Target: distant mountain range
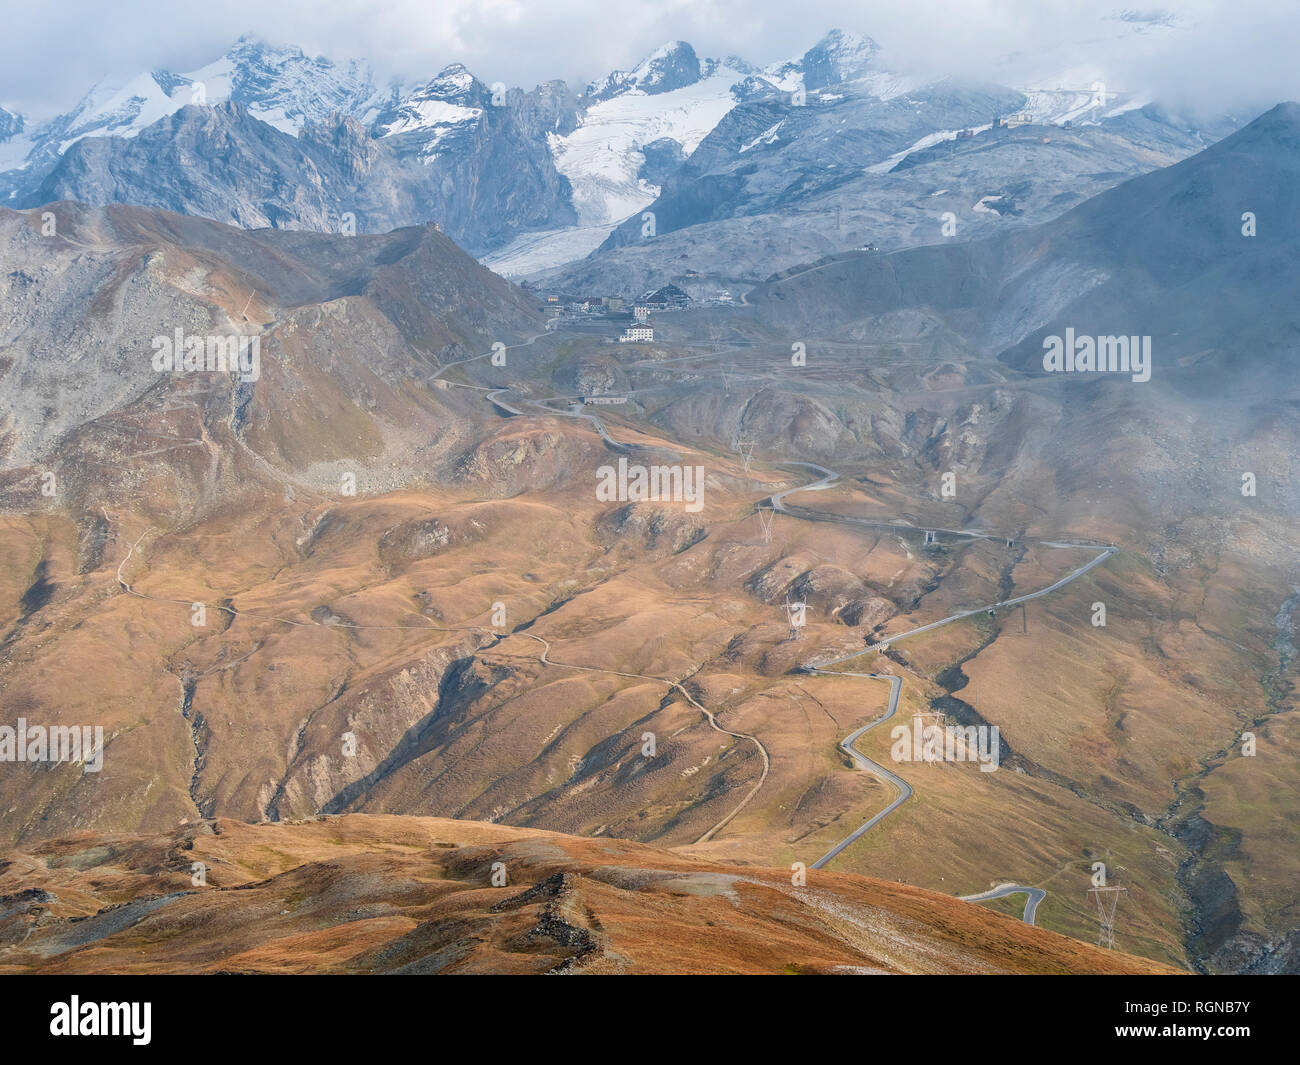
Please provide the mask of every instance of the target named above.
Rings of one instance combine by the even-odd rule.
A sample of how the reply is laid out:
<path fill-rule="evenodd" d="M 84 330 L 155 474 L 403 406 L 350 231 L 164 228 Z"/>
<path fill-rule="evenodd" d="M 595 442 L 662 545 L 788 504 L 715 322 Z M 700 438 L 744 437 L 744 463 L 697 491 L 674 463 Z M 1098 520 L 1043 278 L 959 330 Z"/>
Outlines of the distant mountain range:
<path fill-rule="evenodd" d="M 858 338 L 901 312 L 928 316 L 932 342 L 971 353 L 990 352 L 1020 371 L 1043 372 L 1044 340 L 1071 329 L 1079 335 L 1153 334 L 1160 354 L 1156 377 L 1176 377 L 1222 396 L 1226 380 L 1275 372 L 1279 355 L 1293 350 L 1300 327 L 1289 292 L 1300 272 L 1300 244 L 1288 220 L 1295 216 L 1300 175 L 1300 104 L 1284 102 L 1198 155 L 1107 191 L 1051 221 L 977 241 L 937 243 L 888 255 L 854 252 L 752 289 L 746 299 L 758 317 L 792 335 L 805 335 L 818 323 L 837 322 L 841 336 Z"/>
<path fill-rule="evenodd" d="M 375 233 L 434 220 L 463 247 L 509 277 L 550 273 L 554 284 L 630 293 L 667 280 L 686 263 L 718 283 L 760 281 L 773 271 L 862 243 L 894 248 L 927 241 L 937 214 L 953 209 L 968 236 L 997 225 L 1043 220 L 1126 178 L 1177 161 L 1237 128 L 1230 116 L 1204 127 L 1187 123 L 1146 101 L 1082 86 L 1029 90 L 990 85 L 929 84 L 882 69 L 874 41 L 834 29 L 799 57 L 760 68 L 735 57 L 702 59 L 686 41 L 669 42 L 629 71 L 615 71 L 579 91 L 557 80 L 527 90 L 485 84 L 457 63 L 421 84 L 380 86 L 365 62 L 336 63 L 244 36 L 221 58 L 189 73 L 145 72 L 121 86 L 97 85 L 71 111 L 36 125 L 0 108 L 0 204 L 22 209 L 62 199 L 97 205 L 120 202 L 200 215 L 246 227 Z M 1042 127 L 1071 130 L 1058 145 Z M 942 162 L 942 182 L 927 166 Z"/>

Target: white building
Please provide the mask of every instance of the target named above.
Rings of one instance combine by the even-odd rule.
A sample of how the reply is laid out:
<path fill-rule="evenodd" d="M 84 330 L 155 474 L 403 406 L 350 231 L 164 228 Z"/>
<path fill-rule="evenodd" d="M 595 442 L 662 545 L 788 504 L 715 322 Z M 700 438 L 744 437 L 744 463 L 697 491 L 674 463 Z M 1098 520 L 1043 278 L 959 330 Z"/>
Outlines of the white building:
<path fill-rule="evenodd" d="M 619 343 L 653 341 L 653 328 L 641 326 L 632 326 L 627 328 L 619 338 Z"/>
<path fill-rule="evenodd" d="M 637 321 L 644 321 L 649 317 L 650 311 L 649 306 L 643 305 L 635 305 L 633 309 L 633 315 Z"/>

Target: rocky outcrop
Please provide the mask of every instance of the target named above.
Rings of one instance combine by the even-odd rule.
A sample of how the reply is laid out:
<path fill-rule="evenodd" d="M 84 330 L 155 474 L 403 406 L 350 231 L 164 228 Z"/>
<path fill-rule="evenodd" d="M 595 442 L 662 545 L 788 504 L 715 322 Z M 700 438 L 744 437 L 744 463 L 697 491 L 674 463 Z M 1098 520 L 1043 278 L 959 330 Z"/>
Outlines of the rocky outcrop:
<path fill-rule="evenodd" d="M 696 515 L 686 513 L 671 504 L 643 503 L 629 503 L 614 510 L 600 520 L 597 531 L 601 541 L 610 546 L 630 542 L 650 552 L 662 551 L 671 554 L 676 554 L 703 540 L 707 533 L 704 522 Z"/>

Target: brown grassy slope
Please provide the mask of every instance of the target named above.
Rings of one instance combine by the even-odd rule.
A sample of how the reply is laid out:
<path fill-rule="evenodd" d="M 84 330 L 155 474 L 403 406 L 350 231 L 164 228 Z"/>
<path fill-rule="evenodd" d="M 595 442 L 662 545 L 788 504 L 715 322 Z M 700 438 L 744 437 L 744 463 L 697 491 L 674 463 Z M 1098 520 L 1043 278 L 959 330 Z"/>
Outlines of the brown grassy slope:
<path fill-rule="evenodd" d="M 69 836 L 0 859 L 0 972 L 212 972 L 275 973 L 333 972 L 830 973 L 1173 973 L 1157 963 L 1090 946 L 922 889 L 852 875 L 811 872 L 806 887 L 792 887 L 788 871 L 703 861 L 641 844 L 434 818 L 347 815 L 300 822 L 253 825 L 218 818 L 156 836 Z M 509 884 L 491 887 L 492 865 L 503 862 Z M 193 887 L 191 869 L 197 861 L 206 865 L 206 886 Z"/>
<path fill-rule="evenodd" d="M 104 722 L 109 741 L 102 773 L 14 764 L 0 775 L 0 840 L 22 849 L 84 828 L 153 834 L 202 817 L 299 818 L 319 812 L 434 815 L 688 847 L 733 810 L 758 780 L 762 764 L 752 743 L 720 735 L 663 678 L 681 678 L 726 728 L 758 736 L 771 756 L 770 776 L 744 809 L 694 857 L 781 866 L 813 861 L 890 799 L 889 789 L 835 752 L 838 739 L 883 711 L 887 687 L 879 681 L 784 674 L 811 655 L 863 646 L 863 630 L 833 623 L 837 604 L 882 593 L 910 601 L 946 565 L 958 571 L 925 594 L 921 611 L 947 611 L 1000 594 L 988 574 L 1001 546 L 926 554 L 889 535 L 873 543 L 845 527 L 779 519 L 779 543 L 762 544 L 753 517 L 736 518 L 747 496 L 717 489 L 703 515 L 709 537 L 675 554 L 670 525 L 658 537 L 632 523 L 614 533 L 583 491 L 474 501 L 440 489 L 222 513 L 184 529 L 162 530 L 112 510 L 104 557 L 93 571 L 77 574 L 75 526 L 64 518 L 8 519 L 15 604 L 42 558 L 58 586 L 49 604 L 19 626 L 5 650 L 0 706 L 33 721 Z M 1123 946 L 1166 962 L 1182 959 L 1182 903 L 1172 885 L 1182 851 L 1154 831 L 1044 779 L 958 767 L 896 766 L 918 794 L 835 861 L 833 868 L 965 895 L 1010 879 L 1048 889 L 1039 923 L 1092 940 L 1097 922 L 1086 895 L 1091 858 L 1102 854 L 1134 888 L 1124 910 Z M 940 692 L 927 677 L 980 643 L 974 620 L 904 641 L 904 722 Z M 1040 762 L 1052 758 L 1034 739 L 1079 714 L 1069 705 L 1045 720 L 1010 718 L 1018 699 L 977 698 L 981 709 Z M 781 605 L 788 584 L 812 573 L 808 632 L 790 642 Z M 1026 652 L 1045 639 L 1048 609 L 1086 614 L 1093 591 L 1065 589 L 1036 607 Z M 1029 552 L 1026 585 L 1041 587 L 1076 563 Z M 860 746 L 869 757 L 889 761 L 889 729 L 880 729 Z M 144 532 L 123 574 L 149 601 L 124 593 L 114 578 L 119 560 Z M 491 605 L 508 605 L 502 639 L 489 645 Z M 190 626 L 191 601 L 209 603 L 209 625 Z M 558 425 L 577 455 L 585 428 Z M 181 713 L 182 677 L 192 684 L 188 718 Z M 656 757 L 641 755 L 645 732 L 657 736 Z M 342 755 L 345 734 L 356 736 L 356 757 Z M 869 657 L 848 668 L 895 668 Z M 233 620 L 216 609 L 226 600 L 240 612 Z M 1115 606 L 1114 634 L 1130 612 Z"/>

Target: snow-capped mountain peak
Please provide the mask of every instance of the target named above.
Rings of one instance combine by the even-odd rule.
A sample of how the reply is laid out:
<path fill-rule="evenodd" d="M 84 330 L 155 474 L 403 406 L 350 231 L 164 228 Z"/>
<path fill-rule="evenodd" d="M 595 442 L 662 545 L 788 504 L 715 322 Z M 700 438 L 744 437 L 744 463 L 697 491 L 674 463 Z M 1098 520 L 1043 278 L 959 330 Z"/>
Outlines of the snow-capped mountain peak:
<path fill-rule="evenodd" d="M 444 68 L 434 77 L 408 94 L 378 116 L 374 124 L 374 134 L 378 137 L 390 137 L 402 134 L 419 134 L 420 145 L 417 154 L 424 163 L 431 163 L 445 148 L 450 140 L 477 129 L 490 91 L 462 64 L 454 63 Z"/>
<path fill-rule="evenodd" d="M 638 89 L 649 94 L 665 92 L 692 84 L 700 79 L 701 73 L 700 61 L 691 45 L 682 41 L 673 41 L 661 47 L 640 63 L 631 73 L 631 81 Z"/>
<path fill-rule="evenodd" d="M 25 121 L 22 115 L 12 112 L 0 106 L 0 142 L 6 141 L 15 135 L 22 132 L 25 127 Z"/>
<path fill-rule="evenodd" d="M 449 99 L 457 97 L 465 98 L 480 84 L 464 64 L 457 62 L 448 65 L 416 91 L 428 96 L 437 96 L 444 99 Z"/>
<path fill-rule="evenodd" d="M 842 83 L 858 81 L 878 73 L 875 63 L 880 48 L 869 38 L 833 28 L 819 41 L 799 58 L 771 65 L 762 72 L 783 90 L 789 91 L 801 87 L 807 92 Z"/>
<path fill-rule="evenodd" d="M 1074 70 L 1033 78 L 1035 89 L 932 83 L 884 69 L 871 39 L 833 29 L 798 57 L 759 69 L 739 58 L 701 58 L 686 41 L 667 41 L 627 71 L 615 71 L 579 92 L 561 79 L 503 94 L 457 62 L 406 90 L 378 90 L 364 62 L 336 63 L 244 36 L 215 61 L 188 73 L 153 70 L 122 84 L 99 84 L 70 112 L 32 129 L 18 116 L 0 109 L 0 201 L 21 207 L 63 198 L 97 202 L 138 202 L 259 224 L 320 226 L 332 213 L 352 209 L 372 228 L 437 218 L 454 238 L 513 270 L 531 270 L 572 261 L 623 231 L 644 235 L 642 212 L 652 209 L 660 236 L 708 218 L 701 205 L 734 217 L 782 205 L 823 196 L 826 179 L 858 171 L 870 176 L 903 171 L 947 142 L 985 133 L 1000 121 L 1094 123 L 1121 115 L 1142 102 L 1103 86 L 1101 72 Z M 220 168 L 231 143 L 204 139 L 210 130 L 236 127 L 247 158 L 222 172 L 226 187 L 194 182 L 194 160 Z M 309 204 L 300 200 L 302 176 L 325 173 Z M 140 165 L 153 152 L 170 159 L 170 168 Z M 1023 86 L 1032 76 L 1018 66 L 1005 84 Z M 211 107 L 174 120 L 169 117 L 190 103 Z M 69 148 L 86 137 L 116 141 Z M 265 171 L 281 176 L 270 183 L 254 180 Z M 149 170 L 147 185 L 134 175 Z"/>
<path fill-rule="evenodd" d="M 245 35 L 219 60 L 184 77 L 203 84 L 208 103 L 226 99 L 245 105 L 254 115 L 285 132 L 297 133 L 307 122 L 319 122 L 338 112 L 367 121 L 377 110 L 384 94 L 377 92 L 369 65 L 357 59 L 339 65 L 323 57 L 309 57 L 297 46 L 275 46 Z"/>
<path fill-rule="evenodd" d="M 804 87 L 809 90 L 831 85 L 858 80 L 872 73 L 879 49 L 876 43 L 869 38 L 834 29 L 804 55 L 802 62 L 804 69 Z"/>
<path fill-rule="evenodd" d="M 271 45 L 250 36 L 242 36 L 223 56 L 193 71 L 179 74 L 164 70 L 138 74 L 125 83 L 102 82 L 94 87 L 72 110 L 6 140 L 0 139 L 0 171 L 50 163 L 76 142 L 86 136 L 133 137 L 158 120 L 189 104 L 207 105 L 230 101 L 244 105 L 252 115 L 286 133 L 297 134 L 307 122 L 319 122 L 338 112 L 368 121 L 379 111 L 385 94 L 376 89 L 368 64 L 356 60 L 340 65 L 321 57 L 308 57 L 299 47 Z"/>
<path fill-rule="evenodd" d="M 705 74 L 706 64 L 702 64 L 691 45 L 683 41 L 671 41 L 661 46 L 644 59 L 631 72 L 613 71 L 601 82 L 588 86 L 588 95 L 598 101 L 633 91 L 651 95 L 669 92 L 694 84 Z"/>

